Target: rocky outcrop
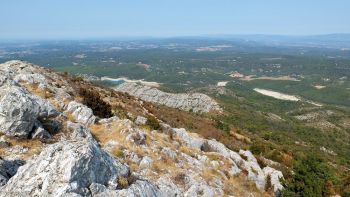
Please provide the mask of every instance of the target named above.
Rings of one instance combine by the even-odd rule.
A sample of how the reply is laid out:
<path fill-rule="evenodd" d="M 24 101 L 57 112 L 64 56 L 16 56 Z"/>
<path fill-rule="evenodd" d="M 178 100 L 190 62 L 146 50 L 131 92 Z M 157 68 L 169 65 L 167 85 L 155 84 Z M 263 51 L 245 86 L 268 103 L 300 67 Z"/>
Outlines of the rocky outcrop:
<path fill-rule="evenodd" d="M 16 136 L 27 138 L 33 136 L 37 138 L 45 137 L 49 137 L 50 132 L 58 129 L 59 125 L 50 125 L 52 123 L 52 118 L 60 115 L 57 109 L 47 100 L 28 91 L 26 85 L 33 87 L 44 95 L 49 94 L 53 94 L 53 100 L 58 103 L 64 105 L 64 100 L 71 98 L 70 94 L 72 91 L 67 82 L 62 81 L 62 77 L 53 72 L 49 72 L 42 68 L 27 62 L 14 60 L 0 64 L 0 132 L 7 134 L 5 135 Z M 47 128 L 49 132 L 42 130 Z M 55 130 L 52 126 L 56 126 Z"/>
<path fill-rule="evenodd" d="M 175 136 L 179 138 L 185 142 L 189 147 L 194 148 L 200 149 L 202 146 L 204 142 L 204 140 L 203 139 L 191 136 L 184 128 L 173 128 L 172 131 L 174 135 Z"/>
<path fill-rule="evenodd" d="M 199 112 L 199 113 L 212 111 L 221 111 L 221 110 L 217 102 L 216 102 L 208 96 L 204 94 L 199 93 L 179 94 L 175 94 L 163 92 L 155 88 L 135 83 L 127 83 L 127 82 L 115 87 L 115 90 L 127 93 L 131 95 L 139 98 L 145 101 L 151 102 L 164 105 L 170 107 L 179 109 L 187 111 Z"/>
<path fill-rule="evenodd" d="M 242 196 L 259 196 L 264 190 L 267 183 L 271 190 L 277 194 L 283 188 L 279 180 L 283 176 L 281 172 L 269 167 L 261 167 L 252 153 L 246 150 L 232 151 L 216 140 L 202 138 L 197 134 L 191 133 L 183 128 L 173 128 L 160 120 L 161 129 L 155 130 L 149 130 L 146 126 L 147 118 L 136 115 L 153 116 L 146 110 L 134 115 L 130 113 L 126 116 L 136 121 L 114 117 L 106 119 L 97 119 L 90 108 L 74 100 L 69 85 L 53 72 L 49 72 L 27 62 L 12 61 L 0 65 L 0 131 L 7 135 L 0 138 L 0 152 L 6 154 L 0 158 L 0 197 L 29 196 L 98 196 L 102 197 L 117 196 L 223 196 L 228 195 L 226 187 L 244 187 L 253 181 L 261 192 L 249 186 L 247 193 L 243 193 Z M 197 112 L 205 112 L 215 109 L 219 109 L 217 104 L 207 96 L 178 95 L 174 98 L 165 93 L 160 93 L 155 90 L 141 88 L 140 92 L 146 91 L 155 92 L 158 99 L 164 100 L 171 106 Z M 52 94 L 49 99 L 45 96 L 36 96 L 28 84 L 33 85 L 41 91 L 49 90 Z M 26 137 L 25 144 L 16 144 L 16 137 L 7 136 Z M 35 144 L 36 151 L 32 154 L 31 143 Z M 63 127 L 57 135 L 58 125 Z M 22 159 L 15 159 L 20 154 Z M 37 138 L 41 140 L 34 140 L 30 138 Z M 236 195 L 234 191 L 229 195 Z M 145 93 L 149 96 L 154 93 Z"/>
<path fill-rule="evenodd" d="M 147 121 L 147 118 L 146 118 L 142 116 L 137 116 L 135 120 L 135 124 L 140 125 L 145 125 Z"/>
<path fill-rule="evenodd" d="M 100 184 L 112 189 L 116 189 L 118 185 L 118 177 L 123 176 L 128 176 L 129 172 L 128 167 L 122 164 L 117 160 L 99 148 L 99 146 L 87 129 L 79 125 L 70 122 L 68 126 L 72 129 L 76 129 L 73 133 L 71 140 L 63 140 L 44 148 L 39 156 L 33 158 L 27 162 L 24 166 L 20 167 L 18 171 L 2 189 L 0 196 L 61 196 L 74 193 L 85 196 L 90 195 L 89 186 L 94 183 Z"/>
<path fill-rule="evenodd" d="M 221 143 L 214 140 L 208 140 L 197 137 L 191 136 L 184 128 L 180 129 L 174 128 L 173 131 L 175 136 L 179 138 L 190 147 L 200 149 L 205 152 L 215 152 L 220 154 L 226 158 L 228 158 L 232 161 L 230 170 L 229 171 L 230 174 L 235 175 L 239 173 L 243 170 L 248 172 L 248 179 L 255 182 L 258 189 L 265 190 L 266 181 L 270 181 L 271 186 L 272 185 L 274 192 L 277 192 L 283 188 L 283 187 L 278 179 L 283 178 L 283 174 L 279 171 L 269 167 L 261 168 L 253 154 L 249 151 L 241 150 L 238 153 L 231 150 L 226 147 Z M 267 178 L 267 176 L 271 176 L 269 180 Z"/>
<path fill-rule="evenodd" d="M 23 88 L 18 86 L 12 85 L 14 86 L 4 86 L 0 88 L 0 132 L 2 132 L 9 136 L 28 137 L 33 130 L 34 126 L 36 122 L 44 121 L 49 118 L 55 117 L 59 115 L 59 113 L 50 103 L 43 99 L 34 95 L 33 95 Z"/>
<path fill-rule="evenodd" d="M 263 169 L 264 176 L 265 174 L 265 179 L 269 179 L 267 178 L 269 175 L 270 179 L 272 188 L 275 194 L 279 194 L 279 191 L 283 189 L 283 187 L 280 181 L 283 177 L 283 176 L 282 172 L 276 170 L 268 166 Z"/>
<path fill-rule="evenodd" d="M 85 125 L 90 125 L 96 121 L 96 117 L 94 115 L 92 110 L 88 107 L 82 104 L 75 101 L 71 101 L 68 105 L 66 111 L 72 114 L 77 122 L 81 123 Z"/>

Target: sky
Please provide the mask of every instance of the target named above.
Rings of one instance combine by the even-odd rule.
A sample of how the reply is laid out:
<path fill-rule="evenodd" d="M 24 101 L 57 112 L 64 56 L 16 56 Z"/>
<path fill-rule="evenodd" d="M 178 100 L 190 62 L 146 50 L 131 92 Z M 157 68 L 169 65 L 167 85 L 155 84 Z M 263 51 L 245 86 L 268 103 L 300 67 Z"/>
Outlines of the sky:
<path fill-rule="evenodd" d="M 185 36 L 218 35 L 253 34 L 303 35 L 339 33 L 350 33 L 350 0 L 55 0 L 0 0 L 0 39 L 37 39 L 96 38 L 127 37 L 162 37 Z"/>

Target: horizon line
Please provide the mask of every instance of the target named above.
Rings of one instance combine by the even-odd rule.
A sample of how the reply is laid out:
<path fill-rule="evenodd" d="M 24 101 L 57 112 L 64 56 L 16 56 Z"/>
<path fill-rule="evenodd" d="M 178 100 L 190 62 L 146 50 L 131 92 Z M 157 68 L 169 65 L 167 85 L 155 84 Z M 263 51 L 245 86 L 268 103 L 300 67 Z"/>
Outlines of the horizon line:
<path fill-rule="evenodd" d="M 7 41 L 5 42 L 28 41 L 68 41 L 91 40 L 127 40 L 132 39 L 136 40 L 149 39 L 163 39 L 186 38 L 226 38 L 233 37 L 231 38 L 242 36 L 268 36 L 296 38 L 308 37 L 319 36 L 350 36 L 350 32 L 348 33 L 338 33 L 333 33 L 310 34 L 270 34 L 258 33 L 236 34 L 209 34 L 187 35 L 183 35 L 161 36 L 157 35 L 157 36 L 150 35 L 128 36 L 124 35 L 114 36 L 97 36 L 77 37 L 73 37 L 75 36 L 69 37 L 70 36 L 64 37 L 58 37 L 28 38 L 0 38 L 1 42 Z"/>

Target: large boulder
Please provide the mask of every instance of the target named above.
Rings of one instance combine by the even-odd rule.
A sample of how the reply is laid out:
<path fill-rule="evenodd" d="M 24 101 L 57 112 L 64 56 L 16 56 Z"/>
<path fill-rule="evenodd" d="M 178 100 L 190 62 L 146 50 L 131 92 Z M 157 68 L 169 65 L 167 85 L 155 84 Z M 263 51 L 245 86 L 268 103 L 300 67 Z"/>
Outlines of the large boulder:
<path fill-rule="evenodd" d="M 245 157 L 246 159 L 240 166 L 240 167 L 248 172 L 248 179 L 255 182 L 256 185 L 258 189 L 263 190 L 265 189 L 266 179 L 266 177 L 256 159 L 250 151 L 239 150 L 241 151 L 239 153 Z"/>
<path fill-rule="evenodd" d="M 77 122 L 81 123 L 85 125 L 89 125 L 95 122 L 96 120 L 96 118 L 93 113 L 92 109 L 82 104 L 75 101 L 71 101 L 68 105 L 66 111 L 72 114 Z"/>
<path fill-rule="evenodd" d="M 147 122 L 147 118 L 146 118 L 142 116 L 137 116 L 135 122 L 135 124 L 140 125 L 145 125 Z"/>
<path fill-rule="evenodd" d="M 276 196 L 278 196 L 279 192 L 283 189 L 283 186 L 280 181 L 283 177 L 283 176 L 282 172 L 279 171 L 267 166 L 268 167 L 263 168 L 263 171 L 266 177 L 267 180 L 269 175 L 270 183 L 270 184 Z"/>
<path fill-rule="evenodd" d="M 41 98 L 30 93 L 22 87 L 11 85 L 11 86 L 0 87 L 0 132 L 4 133 L 9 136 L 28 137 L 33 130 L 34 125 L 38 121 L 43 121 L 48 118 L 54 117 L 59 115 L 59 112 L 47 101 Z"/>
<path fill-rule="evenodd" d="M 68 140 L 62 140 L 54 144 L 46 146 L 38 156 L 31 159 L 23 166 L 19 168 L 18 172 L 8 182 L 2 189 L 0 193 L 0 197 L 23 196 L 53 196 L 76 195 L 90 196 L 89 188 L 93 183 L 97 183 L 111 189 L 116 189 L 118 185 L 118 177 L 130 175 L 129 168 L 101 149 L 96 141 L 91 136 L 89 130 L 71 122 L 68 127 L 72 129 L 77 128 L 77 130 L 73 132 L 72 139 Z"/>
<path fill-rule="evenodd" d="M 204 139 L 192 136 L 183 128 L 173 128 L 172 131 L 174 136 L 175 136 L 185 143 L 188 146 L 192 148 L 201 149 L 202 146 L 204 142 Z"/>
<path fill-rule="evenodd" d="M 16 83 L 25 82 L 31 84 L 38 84 L 38 87 L 43 89 L 44 88 L 48 86 L 48 82 L 46 78 L 46 77 L 41 74 L 37 73 L 19 73 L 21 74 L 17 74 L 14 78 L 14 81 L 18 82 Z"/>

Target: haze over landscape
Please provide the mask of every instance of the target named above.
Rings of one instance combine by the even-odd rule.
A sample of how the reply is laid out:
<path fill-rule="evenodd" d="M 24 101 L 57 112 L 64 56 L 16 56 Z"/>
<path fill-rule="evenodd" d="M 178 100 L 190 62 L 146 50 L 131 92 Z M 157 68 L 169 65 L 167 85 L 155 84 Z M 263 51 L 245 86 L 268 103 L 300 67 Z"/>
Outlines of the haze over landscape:
<path fill-rule="evenodd" d="M 294 1 L 281 1 L 275 0 L 261 1 L 257 0 L 237 1 L 223 0 L 219 2 L 208 0 L 194 0 L 164 1 L 160 0 L 142 1 L 116 1 L 108 0 L 98 3 L 92 0 L 82 1 L 73 1 L 65 0 L 52 2 L 43 0 L 31 1 L 5 0 L 0 2 L 0 17 L 7 20 L 1 20 L 1 27 L 0 38 L 5 39 L 73 39 L 92 38 L 137 37 L 143 36 L 160 37 L 213 35 L 238 34 L 262 34 L 285 35 L 307 35 L 341 33 L 350 33 L 350 28 L 348 24 L 350 2 L 346 0 L 337 0 L 336 2 L 328 0 Z"/>
<path fill-rule="evenodd" d="M 97 197 L 123 196 L 152 197 L 205 196 L 268 197 L 350 197 L 350 1 L 310 0 L 306 1 L 250 0 L 241 1 L 183 0 L 116 1 L 108 0 L 101 1 L 85 0 L 37 1 L 2 0 L 0 7 L 0 197 L 34 196 Z"/>

